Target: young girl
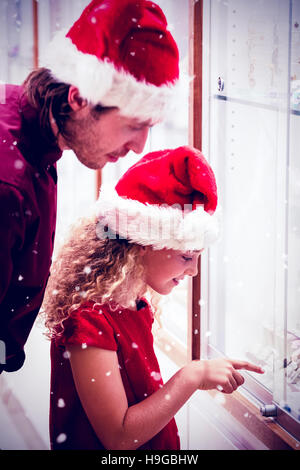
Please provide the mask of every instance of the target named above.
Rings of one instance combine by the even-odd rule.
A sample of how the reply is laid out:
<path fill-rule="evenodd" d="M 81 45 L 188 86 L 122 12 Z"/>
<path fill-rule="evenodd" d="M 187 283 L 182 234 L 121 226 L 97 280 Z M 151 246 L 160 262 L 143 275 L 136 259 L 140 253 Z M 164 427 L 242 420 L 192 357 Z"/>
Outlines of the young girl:
<path fill-rule="evenodd" d="M 113 194 L 101 193 L 97 206 L 96 216 L 88 218 L 74 229 L 68 242 L 62 249 L 54 266 L 45 301 L 46 324 L 51 338 L 51 384 L 50 435 L 52 449 L 153 449 L 158 450 L 179 449 L 179 440 L 174 415 L 197 389 L 206 390 L 222 387 L 224 394 L 232 392 L 245 381 L 237 369 L 245 369 L 261 373 L 260 368 L 247 362 L 225 359 L 191 361 L 178 371 L 167 383 L 163 384 L 158 363 L 153 348 L 152 326 L 154 315 L 158 310 L 154 294 L 167 295 L 186 276 L 196 276 L 200 252 L 216 237 L 218 231 L 214 213 L 217 203 L 215 178 L 211 169 L 200 152 L 190 147 L 151 153 L 145 156 L 125 173 L 117 185 Z"/>

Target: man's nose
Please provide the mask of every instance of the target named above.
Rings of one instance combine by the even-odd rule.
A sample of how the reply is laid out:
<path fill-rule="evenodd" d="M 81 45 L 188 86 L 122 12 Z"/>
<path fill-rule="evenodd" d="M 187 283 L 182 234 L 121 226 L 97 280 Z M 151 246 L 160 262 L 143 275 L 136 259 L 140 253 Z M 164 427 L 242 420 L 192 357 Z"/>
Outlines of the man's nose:
<path fill-rule="evenodd" d="M 136 132 L 136 134 L 129 143 L 128 146 L 132 151 L 138 154 L 140 154 L 143 150 L 144 149 L 149 132 L 149 127 L 146 127 Z"/>

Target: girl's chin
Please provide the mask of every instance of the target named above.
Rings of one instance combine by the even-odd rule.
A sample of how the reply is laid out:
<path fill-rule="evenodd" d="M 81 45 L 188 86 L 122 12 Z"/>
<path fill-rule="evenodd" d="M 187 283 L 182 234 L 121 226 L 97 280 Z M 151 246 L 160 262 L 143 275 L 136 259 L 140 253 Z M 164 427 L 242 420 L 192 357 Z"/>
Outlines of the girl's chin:
<path fill-rule="evenodd" d="M 172 280 L 167 282 L 167 283 L 162 286 L 154 286 L 150 284 L 147 285 L 156 292 L 161 295 L 168 295 L 173 289 L 175 287 L 179 284 L 179 282 L 172 279 Z"/>

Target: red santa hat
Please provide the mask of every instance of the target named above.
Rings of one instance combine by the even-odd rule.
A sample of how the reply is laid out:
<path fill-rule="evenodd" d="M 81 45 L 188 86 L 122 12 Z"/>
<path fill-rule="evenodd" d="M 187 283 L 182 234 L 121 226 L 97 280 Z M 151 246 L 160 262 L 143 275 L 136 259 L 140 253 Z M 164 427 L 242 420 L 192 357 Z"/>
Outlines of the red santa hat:
<path fill-rule="evenodd" d="M 126 238 L 130 242 L 145 245 L 151 245 L 154 249 L 199 250 L 206 247 L 218 238 L 219 230 L 218 217 L 215 213 L 217 205 L 217 188 L 214 174 L 211 168 L 200 151 L 188 146 L 154 152 L 146 155 L 128 170 L 118 182 L 114 191 L 102 189 L 96 205 L 96 211 L 99 221 L 97 232 L 99 238 L 116 237 L 116 233 L 122 238 Z"/>
<path fill-rule="evenodd" d="M 154 122 L 161 120 L 165 113 L 165 109 L 173 94 L 174 86 L 179 76 L 179 55 L 177 46 L 167 27 L 167 21 L 160 7 L 148 0 L 93 0 L 86 8 L 67 34 L 59 33 L 52 41 L 47 51 L 43 65 L 49 68 L 56 80 L 77 86 L 81 95 L 91 103 L 106 106 L 117 106 L 123 115 Z"/>

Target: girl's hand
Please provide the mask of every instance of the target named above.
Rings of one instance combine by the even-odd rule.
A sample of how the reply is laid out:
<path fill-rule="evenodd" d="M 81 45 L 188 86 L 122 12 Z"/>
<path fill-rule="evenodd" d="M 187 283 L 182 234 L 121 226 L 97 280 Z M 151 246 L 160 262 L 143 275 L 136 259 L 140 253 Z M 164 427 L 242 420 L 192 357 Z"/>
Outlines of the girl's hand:
<path fill-rule="evenodd" d="M 238 369 L 244 369 L 258 373 L 264 373 L 262 368 L 246 361 L 233 360 L 225 358 L 218 358 L 218 359 L 194 361 L 190 363 L 192 370 L 195 375 L 194 380 L 198 381 L 197 388 L 203 390 L 217 389 L 225 393 L 231 393 L 244 383 L 244 378 L 238 371 Z"/>

